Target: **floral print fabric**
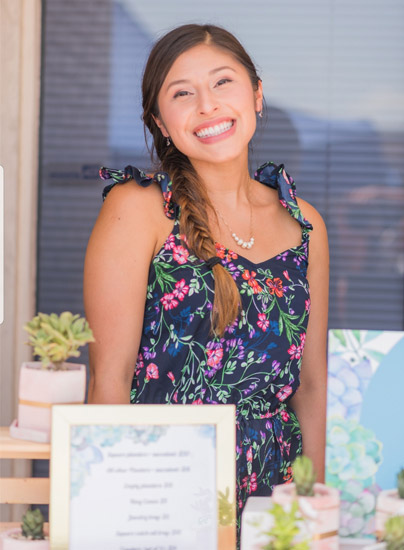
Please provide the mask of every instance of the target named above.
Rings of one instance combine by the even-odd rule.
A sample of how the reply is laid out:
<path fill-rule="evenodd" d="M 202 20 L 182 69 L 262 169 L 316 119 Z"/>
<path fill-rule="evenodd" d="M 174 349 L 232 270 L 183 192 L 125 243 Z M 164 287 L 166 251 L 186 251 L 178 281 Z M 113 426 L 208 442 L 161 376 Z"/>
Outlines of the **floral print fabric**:
<path fill-rule="evenodd" d="M 243 309 L 237 320 L 227 328 L 223 337 L 213 337 L 210 330 L 210 316 L 214 295 L 214 277 L 207 264 L 193 255 L 188 248 L 185 236 L 179 233 L 179 209 L 172 203 L 171 183 L 167 173 L 159 172 L 151 178 L 133 167 L 128 167 L 122 172 L 101 169 L 103 179 L 114 178 L 113 185 L 134 177 L 142 186 L 157 181 L 162 188 L 166 215 L 175 220 L 173 229 L 150 266 L 142 337 L 134 374 L 131 396 L 131 403 L 204 404 L 235 403 L 237 412 L 236 432 L 237 502 L 239 517 L 249 495 L 270 495 L 274 485 L 291 481 L 291 463 L 301 451 L 302 445 L 299 423 L 288 403 L 299 385 L 299 375 L 310 308 L 310 300 L 307 277 L 309 232 L 313 227 L 303 217 L 296 201 L 294 182 L 281 165 L 267 163 L 255 172 L 255 180 L 278 190 L 280 202 L 302 227 L 302 243 L 256 265 L 235 251 L 216 245 L 217 255 L 238 286 L 242 301 Z"/>

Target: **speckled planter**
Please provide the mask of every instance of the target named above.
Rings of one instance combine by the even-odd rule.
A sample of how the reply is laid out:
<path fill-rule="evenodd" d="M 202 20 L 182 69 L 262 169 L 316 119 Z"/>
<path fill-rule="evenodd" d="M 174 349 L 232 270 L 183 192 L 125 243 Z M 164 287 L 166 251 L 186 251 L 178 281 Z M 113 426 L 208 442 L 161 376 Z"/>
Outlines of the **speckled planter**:
<path fill-rule="evenodd" d="M 85 398 L 86 372 L 85 364 L 64 363 L 65 370 L 55 371 L 41 368 L 42 364 L 38 362 L 27 362 L 22 364 L 20 372 L 18 416 L 18 426 L 20 433 L 29 435 L 29 430 L 46 434 L 47 441 L 50 441 L 51 421 L 51 409 L 53 404 L 74 404 L 83 403 Z"/>
<path fill-rule="evenodd" d="M 307 520 L 310 526 L 310 531 L 313 537 L 312 550 L 338 550 L 339 544 L 338 539 L 340 499 L 338 490 L 319 483 L 314 484 L 314 490 L 315 496 L 311 497 L 300 496 L 296 497 L 296 491 L 294 483 L 275 486 L 272 497 L 273 502 L 283 505 L 289 505 L 297 498 L 299 503 L 299 507 L 302 514 Z"/>
<path fill-rule="evenodd" d="M 0 550 L 50 550 L 50 544 L 48 539 L 42 540 L 29 540 L 25 538 L 15 538 L 16 536 L 21 535 L 21 528 L 14 528 L 0 533 Z"/>
<path fill-rule="evenodd" d="M 392 516 L 399 515 L 404 516 L 404 499 L 399 498 L 397 489 L 390 490 L 385 490 L 380 492 L 377 498 L 376 513 L 376 534 L 379 540 L 381 539 L 384 528 L 385 521 Z"/>

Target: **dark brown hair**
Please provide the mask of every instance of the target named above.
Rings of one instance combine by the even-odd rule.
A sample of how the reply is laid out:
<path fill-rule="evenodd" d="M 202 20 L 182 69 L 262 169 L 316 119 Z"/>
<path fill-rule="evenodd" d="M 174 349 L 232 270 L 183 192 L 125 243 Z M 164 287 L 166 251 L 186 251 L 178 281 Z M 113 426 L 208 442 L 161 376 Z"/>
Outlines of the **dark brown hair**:
<path fill-rule="evenodd" d="M 152 155 L 156 153 L 160 162 L 160 168 L 168 173 L 172 179 L 173 199 L 181 208 L 180 225 L 180 232 L 186 236 L 189 248 L 199 259 L 206 260 L 216 255 L 215 243 L 208 224 L 208 209 L 214 211 L 206 191 L 191 163 L 172 143 L 168 146 L 153 117 L 159 117 L 158 96 L 163 83 L 172 65 L 181 54 L 200 44 L 212 45 L 232 55 L 247 70 L 254 90 L 258 89 L 259 78 L 252 60 L 237 39 L 225 29 L 212 25 L 187 24 L 179 27 L 164 35 L 154 46 L 150 54 L 145 68 L 142 85 L 143 105 L 143 121 L 153 137 Z M 215 295 L 212 316 L 212 329 L 216 334 L 223 335 L 226 326 L 233 323 L 239 313 L 241 302 L 237 287 L 231 276 L 221 264 L 216 264 L 213 268 L 215 280 Z"/>

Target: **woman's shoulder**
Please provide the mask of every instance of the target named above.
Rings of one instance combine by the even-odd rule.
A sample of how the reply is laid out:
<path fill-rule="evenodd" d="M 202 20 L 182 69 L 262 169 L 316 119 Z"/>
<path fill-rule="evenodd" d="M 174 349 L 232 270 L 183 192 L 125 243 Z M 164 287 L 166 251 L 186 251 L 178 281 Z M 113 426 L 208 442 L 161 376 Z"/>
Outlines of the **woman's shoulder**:
<path fill-rule="evenodd" d="M 297 196 L 296 200 L 299 208 L 304 218 L 309 221 L 313 228 L 313 234 L 316 232 L 321 232 L 326 231 L 325 223 L 321 215 L 318 211 L 312 204 L 301 198 Z"/>

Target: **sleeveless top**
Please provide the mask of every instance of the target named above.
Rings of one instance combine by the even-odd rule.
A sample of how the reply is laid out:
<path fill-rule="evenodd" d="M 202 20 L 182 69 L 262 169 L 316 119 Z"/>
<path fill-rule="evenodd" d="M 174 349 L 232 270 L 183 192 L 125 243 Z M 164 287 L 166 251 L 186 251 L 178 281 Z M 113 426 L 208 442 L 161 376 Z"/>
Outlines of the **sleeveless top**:
<path fill-rule="evenodd" d="M 113 178 L 114 182 L 104 189 L 104 198 L 114 185 L 133 179 L 145 187 L 156 181 L 161 187 L 166 215 L 174 221 L 174 228 L 150 264 L 143 328 L 131 393 L 131 403 L 176 404 L 236 404 L 237 445 L 236 452 L 238 524 L 242 510 L 249 495 L 270 495 L 274 485 L 291 481 L 291 464 L 302 448 L 300 427 L 297 418 L 288 402 L 299 386 L 299 375 L 310 308 L 309 288 L 307 278 L 309 233 L 313 226 L 303 217 L 296 200 L 294 181 L 286 172 L 283 166 L 268 162 L 259 168 L 253 177 L 261 183 L 278 190 L 280 202 L 302 228 L 302 243 L 260 263 L 252 262 L 235 251 L 216 243 L 216 253 L 222 265 L 232 276 L 238 287 L 242 302 L 242 311 L 233 324 L 227 328 L 223 337 L 212 336 L 210 315 L 214 296 L 214 279 L 211 268 L 188 249 L 186 237 L 179 232 L 180 209 L 172 200 L 171 182 L 167 173 L 157 172 L 152 178 L 130 165 L 123 171 L 101 168 L 100 174 L 103 179 Z"/>

